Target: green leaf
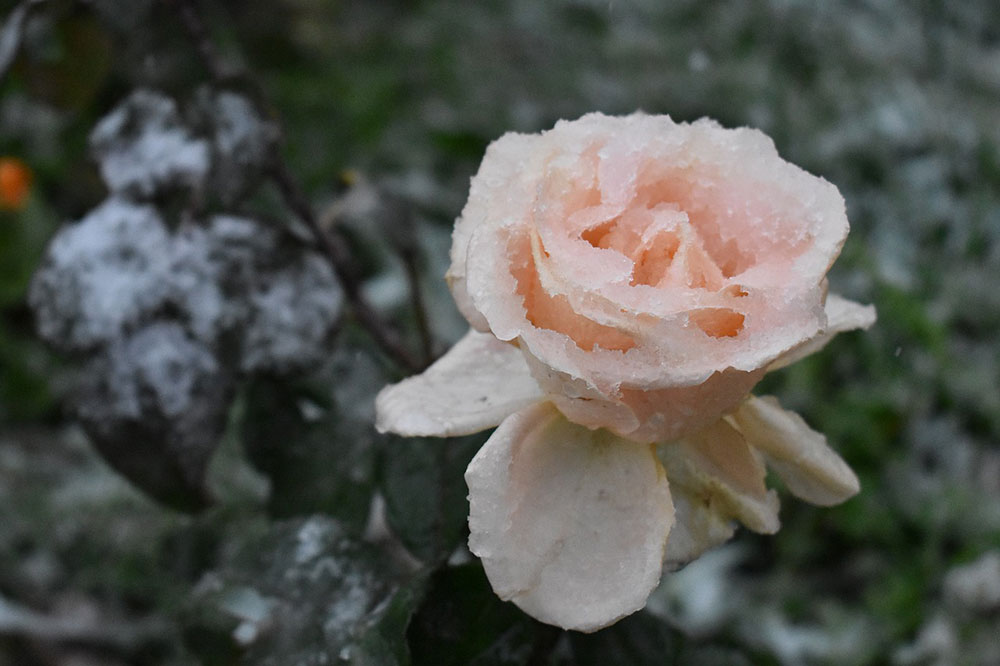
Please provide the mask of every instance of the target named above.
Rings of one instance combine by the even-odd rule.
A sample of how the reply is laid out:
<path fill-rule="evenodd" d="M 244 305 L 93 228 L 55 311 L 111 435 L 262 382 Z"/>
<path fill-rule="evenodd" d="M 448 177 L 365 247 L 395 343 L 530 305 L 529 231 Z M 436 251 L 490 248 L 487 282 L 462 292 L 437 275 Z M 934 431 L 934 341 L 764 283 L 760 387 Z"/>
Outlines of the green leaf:
<path fill-rule="evenodd" d="M 447 557 L 461 541 L 465 532 L 468 513 L 467 487 L 464 481 L 464 471 L 484 440 L 484 434 L 451 439 L 391 438 L 384 448 L 381 463 L 381 489 L 386 505 L 386 517 L 391 528 L 413 555 L 425 562 L 434 563 Z"/>
<path fill-rule="evenodd" d="M 540 641 L 550 648 L 553 643 L 550 638 L 558 638 L 559 631 L 533 621 L 512 604 L 503 602 L 494 594 L 479 562 L 443 569 L 428 581 L 428 594 L 410 625 L 408 637 L 413 664 L 442 666 L 513 666 L 527 663 Z"/>
<path fill-rule="evenodd" d="M 255 380 L 246 391 L 242 438 L 249 460 L 272 481 L 269 512 L 276 517 L 288 517 L 319 512 L 334 516 L 355 533 L 360 532 L 366 524 L 374 485 L 374 469 L 376 452 L 381 440 L 372 426 L 374 394 L 382 384 L 379 371 L 368 357 L 350 348 L 337 353 L 332 362 L 309 379 L 295 382 L 275 378 Z"/>
<path fill-rule="evenodd" d="M 677 651 L 678 643 L 674 631 L 664 622 L 644 612 L 640 612 L 624 619 L 610 627 L 592 634 L 572 633 L 570 639 L 574 655 L 579 666 L 602 666 L 606 664 L 634 664 L 632 665 L 674 663 L 672 657 Z"/>
<path fill-rule="evenodd" d="M 666 664 L 697 664 L 701 666 L 750 666 L 752 662 L 738 650 L 717 644 L 700 645 L 662 620 L 644 611 L 640 611 L 607 628 L 592 634 L 570 633 L 570 640 L 574 661 L 577 666 L 604 666 L 608 664 L 628 664 L 632 666 L 662 666 Z"/>

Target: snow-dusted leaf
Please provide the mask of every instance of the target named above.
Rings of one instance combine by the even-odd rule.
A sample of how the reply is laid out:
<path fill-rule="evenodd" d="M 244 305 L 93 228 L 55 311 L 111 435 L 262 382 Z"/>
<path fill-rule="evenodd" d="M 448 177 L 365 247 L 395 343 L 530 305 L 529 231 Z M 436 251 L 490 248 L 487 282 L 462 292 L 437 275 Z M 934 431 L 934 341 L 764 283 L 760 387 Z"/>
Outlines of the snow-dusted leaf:
<path fill-rule="evenodd" d="M 75 399 L 76 412 L 97 449 L 111 465 L 147 493 L 173 506 L 185 509 L 201 508 L 207 501 L 203 485 L 206 467 L 221 438 L 233 389 L 231 379 L 206 346 L 188 336 L 177 323 L 157 322 L 111 344 L 84 368 Z"/>
<path fill-rule="evenodd" d="M 532 377 L 521 353 L 516 346 L 501 342 L 489 334 L 471 330 L 453 348 L 423 373 L 387 387 L 376 398 L 376 426 L 380 432 L 392 432 L 407 436 L 454 436 L 474 433 L 497 425 L 510 414 L 542 399 L 541 391 Z"/>
<path fill-rule="evenodd" d="M 779 506 L 777 495 L 765 487 L 766 469 L 758 454 L 752 450 L 739 432 L 725 421 L 721 419 L 711 426 L 680 441 L 661 444 L 657 449 L 672 484 L 683 486 L 696 498 L 707 504 L 710 510 L 723 516 L 737 518 L 751 530 L 761 533 L 775 533 L 779 528 L 778 510 Z"/>
<path fill-rule="evenodd" d="M 218 196 L 227 206 L 236 203 L 257 183 L 272 156 L 272 152 L 280 134 L 276 125 L 263 117 L 249 98 L 241 94 L 228 90 L 218 91 L 203 87 L 196 97 L 199 120 L 204 126 L 205 133 L 211 137 L 212 165 L 210 177 L 213 196 Z"/>
<path fill-rule="evenodd" d="M 404 582 L 382 551 L 351 538 L 336 521 L 324 516 L 275 523 L 262 535 L 259 530 L 248 530 L 228 545 L 226 559 L 218 570 L 205 576 L 197 587 L 189 612 L 188 647 L 202 658 L 225 644 L 240 663 L 255 666 L 276 666 L 280 664 L 358 664 L 393 665 L 405 663 L 405 627 L 419 599 L 420 580 Z"/>
<path fill-rule="evenodd" d="M 543 622 L 581 631 L 595 631 L 641 608 L 660 577 L 665 546 L 674 516 L 667 480 L 651 446 L 624 440 L 604 430 L 590 430 L 567 421 L 550 403 L 528 407 L 505 420 L 471 462 L 465 476 L 470 490 L 470 550 L 481 558 L 495 592 Z"/>
<path fill-rule="evenodd" d="M 137 90 L 96 125 L 90 137 L 91 150 L 99 164 L 102 178 L 112 192 L 135 198 L 148 199 L 164 191 L 175 189 L 199 189 L 210 168 L 210 147 L 205 140 L 195 137 L 183 123 L 176 102 L 161 93 L 149 90 Z"/>
<path fill-rule="evenodd" d="M 337 328 L 341 312 L 343 299 L 340 287 L 329 263 L 314 253 L 306 253 L 289 265 L 273 272 L 261 279 L 249 295 L 250 319 L 242 331 L 243 337 L 241 368 L 244 372 L 268 372 L 285 373 L 304 370 L 317 365 L 330 353 L 330 341 Z"/>
<path fill-rule="evenodd" d="M 52 241 L 32 282 L 28 298 L 36 315 L 39 334 L 52 345 L 67 351 L 85 350 L 108 342 L 162 306 L 170 290 L 170 235 L 160 216 L 152 206 L 134 204 L 122 199 L 111 197 L 81 220 L 62 229 Z"/>
<path fill-rule="evenodd" d="M 802 499 L 821 506 L 831 506 L 844 501 L 858 492 L 859 484 L 857 477 L 843 459 L 827 445 L 825 436 L 809 427 L 800 416 L 781 407 L 775 397 L 751 397 L 729 417 L 751 445 L 764 454 L 769 464 L 786 484 L 791 492 Z"/>

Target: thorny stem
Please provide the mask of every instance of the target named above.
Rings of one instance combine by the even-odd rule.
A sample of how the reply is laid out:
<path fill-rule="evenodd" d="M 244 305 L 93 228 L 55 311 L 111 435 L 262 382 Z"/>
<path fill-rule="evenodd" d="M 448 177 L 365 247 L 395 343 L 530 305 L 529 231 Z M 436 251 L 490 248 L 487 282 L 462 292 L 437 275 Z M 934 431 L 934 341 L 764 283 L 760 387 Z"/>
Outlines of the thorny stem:
<path fill-rule="evenodd" d="M 280 153 L 276 149 L 269 173 L 286 204 L 310 230 L 316 244 L 323 252 L 332 265 L 356 320 L 389 357 L 407 370 L 418 371 L 428 364 L 414 358 L 395 331 L 376 312 L 363 296 L 359 280 L 351 267 L 351 254 L 340 234 L 333 228 L 328 231 L 321 228 L 315 213 Z M 165 5 L 175 10 L 205 67 L 216 82 L 224 82 L 242 78 L 254 90 L 263 106 L 270 107 L 260 85 L 246 71 L 234 72 L 227 69 L 210 36 L 193 0 L 162 0 Z M 418 322 L 423 340 L 426 321 L 422 306 L 418 311 Z M 424 343 L 424 359 L 430 360 L 428 333 Z"/>

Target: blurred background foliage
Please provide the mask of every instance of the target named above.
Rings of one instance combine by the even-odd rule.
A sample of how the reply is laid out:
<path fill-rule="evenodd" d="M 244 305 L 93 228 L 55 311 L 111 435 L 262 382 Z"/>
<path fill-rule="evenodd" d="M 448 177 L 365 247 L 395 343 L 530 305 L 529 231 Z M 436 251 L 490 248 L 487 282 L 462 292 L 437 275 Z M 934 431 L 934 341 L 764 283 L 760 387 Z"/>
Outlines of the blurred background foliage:
<path fill-rule="evenodd" d="M 54 0 L 1 5 L 6 24 L 0 43 L 0 326 L 0 665 L 99 664 L 1000 664 L 1000 289 L 1000 5 L 990 0 L 882 0 L 709 2 L 688 0 L 419 1 L 221 0 L 187 3 L 146 0 Z M 862 478 L 862 494 L 839 507 L 822 510 L 783 496 L 782 531 L 772 538 L 747 533 L 663 581 L 646 610 L 594 635 L 569 635 L 535 623 L 491 594 L 480 565 L 462 549 L 467 509 L 462 471 L 483 439 L 407 441 L 376 435 L 371 426 L 375 391 L 404 375 L 351 318 L 304 341 L 283 366 L 253 304 L 280 297 L 266 282 L 224 286 L 224 297 L 248 303 L 235 317 L 266 339 L 211 339 L 219 412 L 193 471 L 167 480 L 203 494 L 190 507 L 162 493 L 115 447 L 92 447 L 78 424 L 80 354 L 42 345 L 26 298 L 32 275 L 60 223 L 87 217 L 108 195 L 90 135 L 96 123 L 140 87 L 167 94 L 195 136 L 223 136 L 202 127 L 212 79 L 179 17 L 180 6 L 197 6 L 223 65 L 253 76 L 215 77 L 214 88 L 254 102 L 288 166 L 318 211 L 336 210 L 366 297 L 400 329 L 414 354 L 422 343 L 409 280 L 416 275 L 437 353 L 464 330 L 442 280 L 453 222 L 486 145 L 507 130 L 534 132 L 589 111 L 670 113 L 678 121 L 710 116 L 729 126 L 750 125 L 768 132 L 785 158 L 837 184 L 846 198 L 853 231 L 830 279 L 834 290 L 878 308 L 879 322 L 870 332 L 842 335 L 823 352 L 767 378 L 763 386 L 827 436 Z M 276 188 L 246 175 L 262 165 L 241 164 L 236 184 L 151 197 L 171 233 L 182 239 L 185 215 L 243 214 L 274 230 L 296 226 Z M 285 238 L 264 275 L 314 278 Z M 163 339 L 186 339 L 171 360 L 198 343 L 190 321 L 177 319 Z M 198 513 L 176 512 L 136 489 L 108 463 L 155 496 Z M 110 344 L 103 373 L 128 355 Z M 149 368 L 142 391 L 158 390 Z M 270 349 L 258 363 L 247 349 Z"/>

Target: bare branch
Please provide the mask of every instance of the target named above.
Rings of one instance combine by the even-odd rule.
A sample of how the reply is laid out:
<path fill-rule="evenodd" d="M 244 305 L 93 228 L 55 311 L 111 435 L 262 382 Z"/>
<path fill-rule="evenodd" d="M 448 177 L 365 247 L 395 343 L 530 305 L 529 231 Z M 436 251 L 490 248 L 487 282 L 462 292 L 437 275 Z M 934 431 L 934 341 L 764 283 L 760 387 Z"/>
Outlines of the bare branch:
<path fill-rule="evenodd" d="M 411 303 L 415 318 L 420 339 L 423 365 L 430 365 L 434 359 L 433 339 L 431 334 L 419 281 L 419 274 L 416 254 L 411 251 L 402 251 L 400 255 L 405 267 L 409 289 Z"/>
<path fill-rule="evenodd" d="M 328 232 L 321 228 L 318 220 L 283 160 L 276 160 L 271 175 L 287 204 L 310 230 L 320 248 L 329 259 L 358 321 L 369 333 L 379 346 L 397 362 L 408 370 L 415 371 L 422 369 L 423 364 L 413 358 L 393 329 L 388 327 L 363 297 L 359 280 L 351 268 L 350 252 L 334 227 Z"/>
<path fill-rule="evenodd" d="M 385 353 L 401 366 L 411 371 L 419 370 L 426 365 L 413 357 L 394 329 L 385 322 L 365 299 L 361 291 L 360 282 L 351 267 L 351 255 L 341 235 L 333 228 L 328 231 L 322 228 L 311 206 L 280 152 L 275 149 L 269 173 L 286 204 L 309 229 L 316 245 L 328 258 L 338 278 L 356 319 Z M 245 71 L 236 72 L 227 68 L 216 48 L 193 0 L 161 0 L 169 7 L 175 10 L 206 69 L 216 83 L 239 81 L 251 88 L 262 106 L 271 107 L 260 84 Z"/>

